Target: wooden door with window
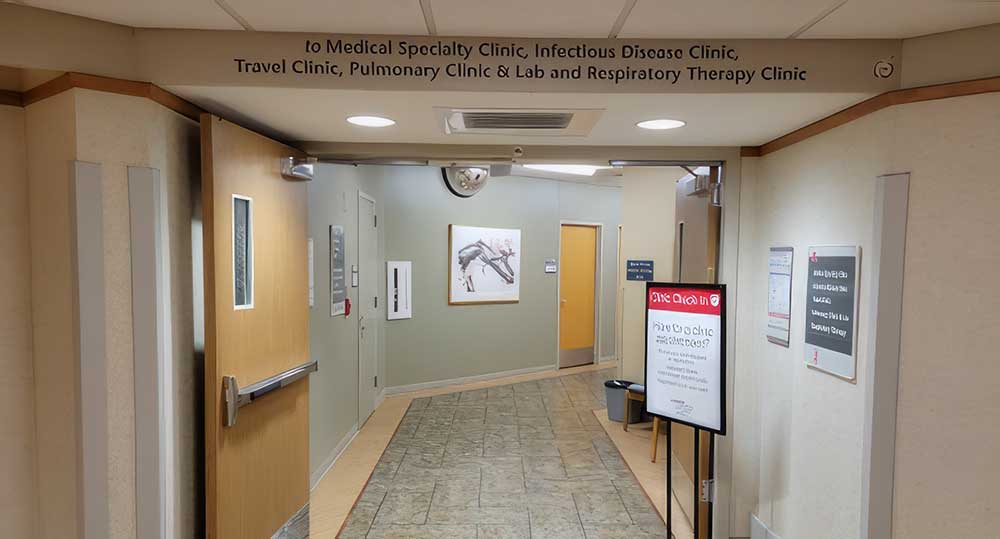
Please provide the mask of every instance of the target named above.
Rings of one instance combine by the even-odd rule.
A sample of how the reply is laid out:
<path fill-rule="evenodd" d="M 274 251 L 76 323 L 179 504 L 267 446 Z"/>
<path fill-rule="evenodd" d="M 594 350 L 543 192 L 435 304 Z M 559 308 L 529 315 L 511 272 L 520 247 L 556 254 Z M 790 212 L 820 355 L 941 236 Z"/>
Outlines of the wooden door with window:
<path fill-rule="evenodd" d="M 291 148 L 211 115 L 201 115 L 205 330 L 206 536 L 211 539 L 269 538 L 307 504 L 309 492 L 309 381 L 307 377 L 267 393 L 238 410 L 234 423 L 225 402 L 224 377 L 230 377 L 242 388 L 309 362 L 309 326 L 307 268 L 307 199 L 306 184 L 284 180 L 280 173 L 279 158 L 301 155 Z"/>
<path fill-rule="evenodd" d="M 698 179 L 690 175 L 677 182 L 675 208 L 676 229 L 675 234 L 675 280 L 684 283 L 717 283 L 717 268 L 719 256 L 721 221 L 721 207 L 713 202 L 713 191 L 720 182 L 721 167 L 713 166 L 699 172 L 708 174 L 707 189 L 696 188 Z M 711 538 L 712 530 L 714 446 L 712 433 L 676 423 L 670 423 L 671 449 L 676 464 L 671 477 L 674 494 L 685 517 L 693 530 L 695 539 Z"/>

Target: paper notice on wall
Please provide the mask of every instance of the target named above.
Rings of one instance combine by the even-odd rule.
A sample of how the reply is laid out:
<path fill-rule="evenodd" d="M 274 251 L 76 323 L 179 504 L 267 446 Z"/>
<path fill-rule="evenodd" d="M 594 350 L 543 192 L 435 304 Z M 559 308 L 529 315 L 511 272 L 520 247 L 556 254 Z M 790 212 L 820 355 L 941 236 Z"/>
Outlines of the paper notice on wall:
<path fill-rule="evenodd" d="M 723 285 L 682 285 L 651 283 L 647 287 L 646 365 L 645 376 L 647 410 L 657 416 L 725 435 L 725 420 L 723 402 L 725 390 L 724 333 L 725 290 Z"/>
<path fill-rule="evenodd" d="M 330 317 L 346 314 L 347 289 L 346 284 L 345 261 L 344 230 L 343 226 L 330 225 L 329 229 L 330 259 Z"/>
<path fill-rule="evenodd" d="M 790 331 L 791 295 L 793 257 L 793 247 L 771 247 L 768 260 L 768 313 L 766 335 L 768 341 L 785 347 L 789 347 Z"/>

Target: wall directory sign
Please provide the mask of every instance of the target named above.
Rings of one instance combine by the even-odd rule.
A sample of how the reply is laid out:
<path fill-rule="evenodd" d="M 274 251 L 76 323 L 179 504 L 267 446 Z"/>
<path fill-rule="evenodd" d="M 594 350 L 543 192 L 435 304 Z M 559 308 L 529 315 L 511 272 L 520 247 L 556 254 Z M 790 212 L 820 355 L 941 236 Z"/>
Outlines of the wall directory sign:
<path fill-rule="evenodd" d="M 860 282 L 860 246 L 814 246 L 808 248 L 808 267 L 806 297 L 805 338 L 805 361 L 808 366 L 851 381 L 856 380 L 857 314 L 858 310 L 857 295 Z"/>
<path fill-rule="evenodd" d="M 768 315 L 766 335 L 768 341 L 781 346 L 789 347 L 790 337 L 791 292 L 794 247 L 771 247 L 769 252 L 768 265 Z"/>
<path fill-rule="evenodd" d="M 646 408 L 649 413 L 674 421 L 722 435 L 726 434 L 725 407 L 725 285 L 657 283 L 649 282 L 646 289 L 646 335 L 645 368 Z"/>
<path fill-rule="evenodd" d="M 330 264 L 330 316 L 342 315 L 346 313 L 346 303 L 347 295 L 346 284 L 345 263 L 344 226 L 330 225 L 329 230 Z"/>
<path fill-rule="evenodd" d="M 652 260 L 627 260 L 626 269 L 626 279 L 630 281 L 653 281 L 654 271 L 653 273 L 654 263 Z"/>

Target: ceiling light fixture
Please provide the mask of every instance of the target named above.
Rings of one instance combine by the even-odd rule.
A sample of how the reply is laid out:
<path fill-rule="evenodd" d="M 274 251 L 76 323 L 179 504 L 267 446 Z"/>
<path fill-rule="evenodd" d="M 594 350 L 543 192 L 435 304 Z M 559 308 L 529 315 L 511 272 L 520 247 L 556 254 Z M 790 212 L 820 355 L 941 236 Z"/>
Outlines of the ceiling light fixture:
<path fill-rule="evenodd" d="M 363 115 L 359 116 L 352 116 L 347 118 L 347 122 L 356 125 L 366 127 L 386 127 L 395 125 L 395 121 L 386 117 L 374 116 L 366 116 Z"/>
<path fill-rule="evenodd" d="M 671 119 L 654 119 L 650 120 L 642 121 L 636 124 L 638 128 L 653 130 L 666 130 L 673 129 L 685 126 L 687 122 Z"/>
<path fill-rule="evenodd" d="M 587 176 L 593 176 L 598 170 L 612 168 L 607 166 L 600 166 L 580 164 L 525 164 L 524 167 L 530 169 L 558 173 Z"/>

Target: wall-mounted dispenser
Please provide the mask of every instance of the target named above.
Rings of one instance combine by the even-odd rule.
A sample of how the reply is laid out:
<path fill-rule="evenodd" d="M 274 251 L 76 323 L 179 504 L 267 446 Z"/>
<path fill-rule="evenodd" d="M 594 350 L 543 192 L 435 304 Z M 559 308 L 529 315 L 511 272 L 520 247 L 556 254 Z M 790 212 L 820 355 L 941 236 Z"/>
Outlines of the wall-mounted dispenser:
<path fill-rule="evenodd" d="M 386 307 L 388 320 L 408 319 L 412 317 L 411 273 L 412 263 L 408 261 L 387 261 L 387 303 Z"/>

